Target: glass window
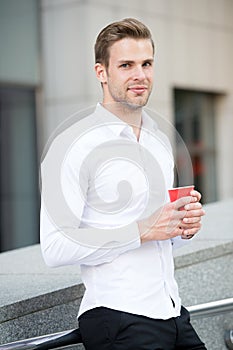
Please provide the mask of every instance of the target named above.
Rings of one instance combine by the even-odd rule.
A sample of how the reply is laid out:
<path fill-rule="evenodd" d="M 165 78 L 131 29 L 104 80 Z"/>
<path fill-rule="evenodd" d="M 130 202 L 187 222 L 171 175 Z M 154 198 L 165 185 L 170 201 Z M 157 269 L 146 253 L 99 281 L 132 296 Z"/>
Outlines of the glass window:
<path fill-rule="evenodd" d="M 178 89 L 174 89 L 175 115 L 175 123 L 176 129 L 185 143 L 190 154 L 193 168 L 194 182 L 195 186 L 202 194 L 204 203 L 215 201 L 217 200 L 216 175 L 216 167 L 215 130 L 215 107 L 217 94 L 194 91 L 190 91 Z M 177 140 L 177 153 L 176 157 L 179 170 L 179 175 L 177 179 L 178 185 L 182 186 L 190 184 L 188 182 L 187 170 L 185 164 L 182 164 L 182 156 L 179 145 Z"/>
<path fill-rule="evenodd" d="M 39 1 L 35 0 L 22 0 L 18 1 L 12 0 L 1 0 L 0 5 L 0 82 L 10 82 L 13 84 L 16 82 L 20 82 L 33 85 L 38 84 L 39 80 L 39 17 Z"/>
<path fill-rule="evenodd" d="M 39 206 L 38 199 L 38 175 L 37 156 L 36 133 L 35 110 L 35 96 L 34 89 L 26 88 L 0 87 L 0 186 L 0 251 L 12 249 L 32 244 L 38 242 L 38 210 Z"/>

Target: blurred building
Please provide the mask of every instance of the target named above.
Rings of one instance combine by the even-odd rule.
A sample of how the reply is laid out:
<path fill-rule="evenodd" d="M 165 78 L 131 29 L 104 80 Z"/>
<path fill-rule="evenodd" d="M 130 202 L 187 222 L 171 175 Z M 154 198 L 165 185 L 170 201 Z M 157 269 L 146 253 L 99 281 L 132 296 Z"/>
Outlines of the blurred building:
<path fill-rule="evenodd" d="M 195 186 L 203 193 L 203 199 L 205 203 L 228 198 L 233 196 L 232 174 L 233 170 L 233 64 L 233 0 L 146 0 L 142 2 L 137 0 L 119 1 L 107 0 L 0 0 L 0 251 L 16 248 L 38 242 L 39 236 L 39 210 L 40 204 L 39 181 L 39 168 L 41 155 L 46 144 L 56 128 L 71 115 L 92 105 L 101 99 L 101 88 L 96 80 L 93 67 L 94 63 L 93 46 L 98 32 L 110 22 L 127 17 L 134 17 L 146 23 L 151 30 L 157 47 L 155 63 L 155 86 L 150 101 L 149 108 L 156 111 L 174 124 L 187 146 L 192 160 Z M 179 185 L 185 185 L 187 177 L 187 170 L 177 146 L 177 163 L 180 167 Z"/>

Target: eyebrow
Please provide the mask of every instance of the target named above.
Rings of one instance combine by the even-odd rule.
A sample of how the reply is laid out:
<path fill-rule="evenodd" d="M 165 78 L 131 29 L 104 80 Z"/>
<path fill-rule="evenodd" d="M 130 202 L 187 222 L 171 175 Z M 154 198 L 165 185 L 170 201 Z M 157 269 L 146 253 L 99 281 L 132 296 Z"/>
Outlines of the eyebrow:
<path fill-rule="evenodd" d="M 122 59 L 117 62 L 120 64 L 122 64 L 127 63 L 132 64 L 136 62 L 133 60 Z M 143 63 L 148 62 L 153 63 L 154 61 L 154 59 L 153 58 L 150 58 L 143 60 Z"/>

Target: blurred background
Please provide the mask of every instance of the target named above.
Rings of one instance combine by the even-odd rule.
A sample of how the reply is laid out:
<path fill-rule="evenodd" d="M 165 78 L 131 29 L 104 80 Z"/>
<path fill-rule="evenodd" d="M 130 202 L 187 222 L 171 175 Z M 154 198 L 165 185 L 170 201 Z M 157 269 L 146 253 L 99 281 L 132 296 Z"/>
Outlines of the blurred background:
<path fill-rule="evenodd" d="M 219 201 L 233 197 L 233 185 L 232 181 L 233 163 L 233 0 L 67 0 L 0 0 L 0 252 L 33 244 L 39 242 L 39 217 L 40 203 L 39 174 L 40 160 L 45 146 L 57 126 L 75 112 L 95 104 L 101 100 L 101 89 L 94 75 L 94 53 L 93 48 L 98 32 L 110 22 L 128 17 L 134 17 L 144 22 L 151 30 L 157 49 L 155 64 L 155 86 L 148 107 L 158 112 L 174 125 L 185 142 L 190 154 L 193 166 L 195 187 L 203 194 L 203 203 Z M 185 184 L 187 167 L 182 162 L 182 155 L 177 144 L 176 158 L 181 170 L 181 185 Z"/>

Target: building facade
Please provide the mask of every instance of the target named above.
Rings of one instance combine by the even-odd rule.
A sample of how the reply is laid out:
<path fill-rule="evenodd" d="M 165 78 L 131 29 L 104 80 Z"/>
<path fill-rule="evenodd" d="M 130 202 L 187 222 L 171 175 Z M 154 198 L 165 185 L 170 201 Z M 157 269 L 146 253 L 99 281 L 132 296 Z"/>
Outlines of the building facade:
<path fill-rule="evenodd" d="M 233 187 L 231 176 L 233 169 L 233 139 L 231 133 L 233 129 L 233 0 L 227 0 L 146 0 L 142 2 L 137 0 L 120 1 L 108 0 L 0 0 L 0 43 L 1 47 L 0 70 L 0 131 L 1 135 L 0 206 L 0 251 L 31 244 L 38 241 L 39 213 L 39 166 L 41 157 L 47 144 L 60 124 L 79 111 L 83 111 L 101 100 L 101 89 L 94 75 L 94 57 L 93 46 L 98 33 L 107 23 L 127 17 L 134 17 L 144 22 L 151 29 L 156 45 L 155 68 L 155 85 L 148 107 L 174 126 L 187 146 L 192 161 L 195 185 L 203 194 L 203 199 L 205 203 L 229 198 L 233 196 Z M 179 184 L 185 185 L 188 180 L 188 175 L 179 150 L 179 146 L 176 142 L 176 157 L 179 168 Z"/>

